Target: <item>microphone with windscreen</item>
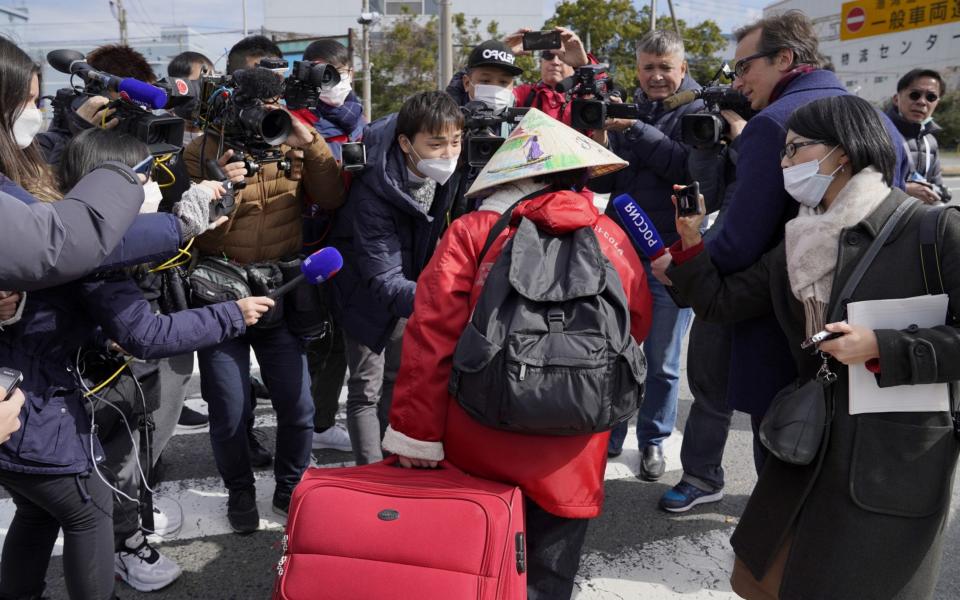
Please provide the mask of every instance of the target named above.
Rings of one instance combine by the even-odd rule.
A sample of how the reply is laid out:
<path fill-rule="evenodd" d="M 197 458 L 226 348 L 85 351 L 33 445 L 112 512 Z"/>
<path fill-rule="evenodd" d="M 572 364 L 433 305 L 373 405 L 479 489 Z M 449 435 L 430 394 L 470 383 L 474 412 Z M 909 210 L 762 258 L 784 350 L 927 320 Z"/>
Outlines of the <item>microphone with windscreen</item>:
<path fill-rule="evenodd" d="M 83 79 L 86 84 L 119 93 L 132 101 L 145 106 L 152 110 L 161 109 L 166 106 L 168 97 L 165 90 L 134 78 L 122 78 L 93 69 L 85 60 L 84 55 L 78 51 L 62 49 L 52 51 L 47 54 L 47 61 L 56 70 L 66 74 L 77 75 Z"/>
<path fill-rule="evenodd" d="M 276 300 L 288 293 L 305 281 L 312 285 L 323 283 L 333 277 L 343 267 L 343 257 L 335 247 L 324 247 L 303 260 L 300 266 L 301 272 L 298 276 L 286 283 L 269 294 L 270 298 Z"/>
<path fill-rule="evenodd" d="M 693 90 L 687 90 L 679 92 L 663 100 L 662 105 L 666 111 L 671 111 L 695 101 L 701 97 L 703 93 L 703 88 Z"/>

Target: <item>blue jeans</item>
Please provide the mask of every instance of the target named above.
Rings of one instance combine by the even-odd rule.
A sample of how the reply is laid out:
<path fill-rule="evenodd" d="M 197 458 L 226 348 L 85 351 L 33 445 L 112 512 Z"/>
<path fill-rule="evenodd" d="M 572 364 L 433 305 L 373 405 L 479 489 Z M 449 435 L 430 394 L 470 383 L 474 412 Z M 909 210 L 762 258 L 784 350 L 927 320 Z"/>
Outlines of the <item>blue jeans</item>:
<path fill-rule="evenodd" d="M 637 431 L 638 443 L 641 450 L 648 445 L 660 445 L 672 433 L 676 418 L 679 387 L 680 357 L 682 342 L 693 315 L 691 308 L 678 308 L 664 286 L 653 277 L 649 262 L 644 259 L 643 264 L 653 300 L 652 328 L 643 344 L 643 348 L 647 363 L 647 373 L 645 383 L 645 394 L 638 414 Z M 622 423 L 612 430 L 609 445 L 611 449 L 618 450 L 622 448 L 628 429 L 627 423 Z"/>
<path fill-rule="evenodd" d="M 250 461 L 246 424 L 252 413 L 249 372 L 250 368 L 249 352 L 252 346 L 260 365 L 263 381 L 270 392 L 272 405 L 277 415 L 276 445 L 274 467 L 277 490 L 288 491 L 293 489 L 310 463 L 314 412 L 306 356 L 298 338 L 289 332 L 285 324 L 269 329 L 250 329 L 242 336 L 198 352 L 202 396 L 209 406 L 211 444 L 218 469 L 228 490 L 238 490 L 253 486 L 255 481 Z"/>

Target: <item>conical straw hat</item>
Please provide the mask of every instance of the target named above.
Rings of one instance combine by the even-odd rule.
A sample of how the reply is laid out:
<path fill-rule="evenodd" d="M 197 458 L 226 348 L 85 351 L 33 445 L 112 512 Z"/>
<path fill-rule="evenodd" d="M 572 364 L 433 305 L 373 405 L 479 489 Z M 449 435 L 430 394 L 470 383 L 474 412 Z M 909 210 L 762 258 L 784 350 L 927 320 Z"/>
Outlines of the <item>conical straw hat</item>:
<path fill-rule="evenodd" d="M 589 167 L 591 177 L 607 174 L 625 167 L 628 163 L 588 137 L 534 108 L 530 108 L 528 112 L 485 166 L 467 193 L 467 197 L 474 197 L 483 191 L 506 183 L 541 175 Z"/>

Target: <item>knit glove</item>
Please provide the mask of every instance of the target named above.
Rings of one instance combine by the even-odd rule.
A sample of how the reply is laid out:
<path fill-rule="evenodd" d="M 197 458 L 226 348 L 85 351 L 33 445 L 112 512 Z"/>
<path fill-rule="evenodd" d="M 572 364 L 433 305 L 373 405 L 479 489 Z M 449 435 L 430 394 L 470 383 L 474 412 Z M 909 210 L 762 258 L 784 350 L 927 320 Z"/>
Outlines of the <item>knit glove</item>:
<path fill-rule="evenodd" d="M 210 205 L 215 196 L 210 189 L 193 183 L 189 189 L 182 194 L 180 201 L 173 205 L 172 212 L 179 220 L 182 234 L 182 239 L 187 240 L 197 236 L 208 230 L 209 224 Z"/>

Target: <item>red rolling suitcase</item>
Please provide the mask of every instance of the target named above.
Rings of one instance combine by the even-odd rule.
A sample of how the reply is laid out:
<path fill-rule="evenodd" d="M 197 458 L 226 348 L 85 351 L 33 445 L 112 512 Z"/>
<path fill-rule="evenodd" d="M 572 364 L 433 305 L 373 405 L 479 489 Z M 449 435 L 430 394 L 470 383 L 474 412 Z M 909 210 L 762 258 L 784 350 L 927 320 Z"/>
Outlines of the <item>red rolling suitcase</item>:
<path fill-rule="evenodd" d="M 309 469 L 293 493 L 284 542 L 284 553 L 278 564 L 274 600 L 406 600 L 521 600 L 526 598 L 525 544 L 522 495 L 518 487 L 471 477 L 444 460 L 439 469 L 403 469 L 388 460 L 370 465 L 335 469 Z"/>

